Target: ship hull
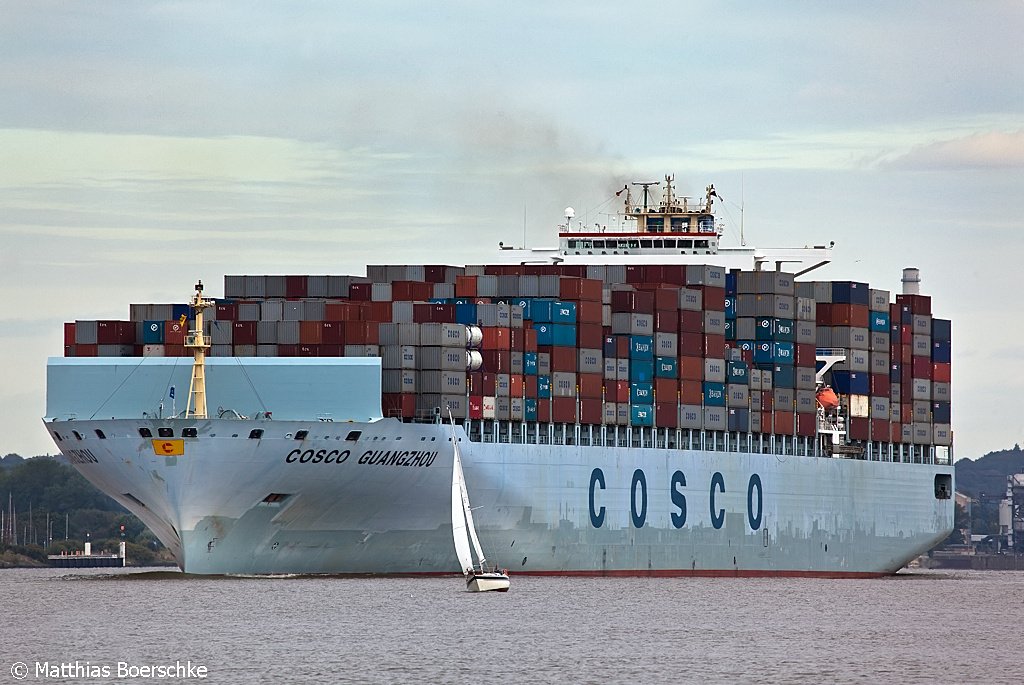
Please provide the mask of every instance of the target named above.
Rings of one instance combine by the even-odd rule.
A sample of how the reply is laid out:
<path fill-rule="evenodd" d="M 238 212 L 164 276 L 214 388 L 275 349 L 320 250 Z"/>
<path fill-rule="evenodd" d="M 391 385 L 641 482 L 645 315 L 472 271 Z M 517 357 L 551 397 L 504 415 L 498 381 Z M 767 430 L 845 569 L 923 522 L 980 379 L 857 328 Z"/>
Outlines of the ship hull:
<path fill-rule="evenodd" d="M 515 573 L 598 575 L 778 575 L 865 576 L 891 574 L 947 537 L 953 526 L 953 499 L 938 496 L 939 481 L 951 493 L 953 466 L 709 450 L 470 442 L 460 427 L 456 428 L 478 531 L 487 557 Z M 141 518 L 171 551 L 183 571 L 201 574 L 440 574 L 461 572 L 452 543 L 450 495 L 452 447 L 447 425 L 403 423 L 392 419 L 347 423 L 238 420 L 156 420 L 115 419 L 104 421 L 51 421 L 46 424 L 62 452 L 87 479 Z M 183 427 L 196 428 L 196 437 L 182 439 L 182 455 L 157 455 L 154 440 L 139 436 L 143 427 L 156 437 L 161 427 L 181 436 Z"/>

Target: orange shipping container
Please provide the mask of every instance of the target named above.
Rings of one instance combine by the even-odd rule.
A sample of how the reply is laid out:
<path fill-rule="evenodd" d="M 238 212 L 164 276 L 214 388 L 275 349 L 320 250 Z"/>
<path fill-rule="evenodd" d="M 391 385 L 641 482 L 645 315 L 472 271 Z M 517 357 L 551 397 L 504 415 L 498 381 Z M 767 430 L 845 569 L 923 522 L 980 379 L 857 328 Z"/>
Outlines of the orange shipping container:
<path fill-rule="evenodd" d="M 579 387 L 579 397 L 584 398 L 601 399 L 603 394 L 603 374 L 581 373 L 577 375 L 577 380 Z"/>
<path fill-rule="evenodd" d="M 304 321 L 299 321 L 299 343 L 305 345 L 319 345 L 322 341 L 322 321 Z"/>
<path fill-rule="evenodd" d="M 456 276 L 455 291 L 456 298 L 475 298 L 477 295 L 477 276 Z"/>
<path fill-rule="evenodd" d="M 482 349 L 488 349 L 511 350 L 511 337 L 509 328 L 501 327 L 484 327 L 481 329 L 483 334 Z"/>
<path fill-rule="evenodd" d="M 704 373 L 704 358 L 697 356 L 682 356 L 678 358 L 679 376 L 681 380 L 696 381 L 702 381 Z M 684 402 L 684 404 L 690 404 L 690 402 Z"/>

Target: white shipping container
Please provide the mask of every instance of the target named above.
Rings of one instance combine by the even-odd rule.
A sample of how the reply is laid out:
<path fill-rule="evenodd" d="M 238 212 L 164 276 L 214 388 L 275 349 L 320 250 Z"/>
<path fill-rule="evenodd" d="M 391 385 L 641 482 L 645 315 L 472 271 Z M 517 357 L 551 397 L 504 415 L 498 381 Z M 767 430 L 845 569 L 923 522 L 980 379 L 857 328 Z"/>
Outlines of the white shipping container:
<path fill-rule="evenodd" d="M 392 369 L 384 369 L 382 372 L 382 392 L 387 393 L 417 393 L 417 372 L 414 370 Z"/>
<path fill-rule="evenodd" d="M 848 404 L 849 416 L 857 418 L 868 418 L 870 414 L 870 400 L 869 396 L 863 395 L 849 395 L 845 397 Z"/>

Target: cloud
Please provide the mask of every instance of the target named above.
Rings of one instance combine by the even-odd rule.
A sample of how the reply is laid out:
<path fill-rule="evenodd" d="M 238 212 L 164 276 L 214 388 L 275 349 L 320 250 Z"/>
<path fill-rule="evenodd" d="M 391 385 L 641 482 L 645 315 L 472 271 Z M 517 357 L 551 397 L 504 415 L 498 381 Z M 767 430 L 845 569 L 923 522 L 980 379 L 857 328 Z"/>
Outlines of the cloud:
<path fill-rule="evenodd" d="M 1001 132 L 997 131 L 978 133 L 969 136 L 917 146 L 905 154 L 885 162 L 882 167 L 903 170 L 959 170 L 1002 169 L 1024 167 L 1024 130 L 1012 132 Z"/>

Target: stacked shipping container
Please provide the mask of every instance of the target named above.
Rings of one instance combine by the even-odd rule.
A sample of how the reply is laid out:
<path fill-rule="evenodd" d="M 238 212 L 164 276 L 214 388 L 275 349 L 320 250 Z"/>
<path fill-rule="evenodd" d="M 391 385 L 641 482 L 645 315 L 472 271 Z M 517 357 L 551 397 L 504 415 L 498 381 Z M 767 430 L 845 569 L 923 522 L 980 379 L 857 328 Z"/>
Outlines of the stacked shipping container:
<path fill-rule="evenodd" d="M 815 435 L 815 347 L 845 347 L 849 358 L 830 374 L 850 416 L 849 433 L 854 440 L 939 445 L 950 443 L 950 321 L 932 318 L 930 297 L 899 294 L 891 304 L 889 293 L 855 282 L 795 282 L 792 273 L 726 271 L 713 265 L 525 266 L 369 266 L 366 276 L 226 276 L 224 298 L 207 316 L 214 356 L 381 356 L 384 414 L 412 419 L 447 406 L 457 418 L 642 426 L 811 436 Z M 132 305 L 130 321 L 80 321 L 65 325 L 65 353 L 69 356 L 186 356 L 187 304 Z"/>

